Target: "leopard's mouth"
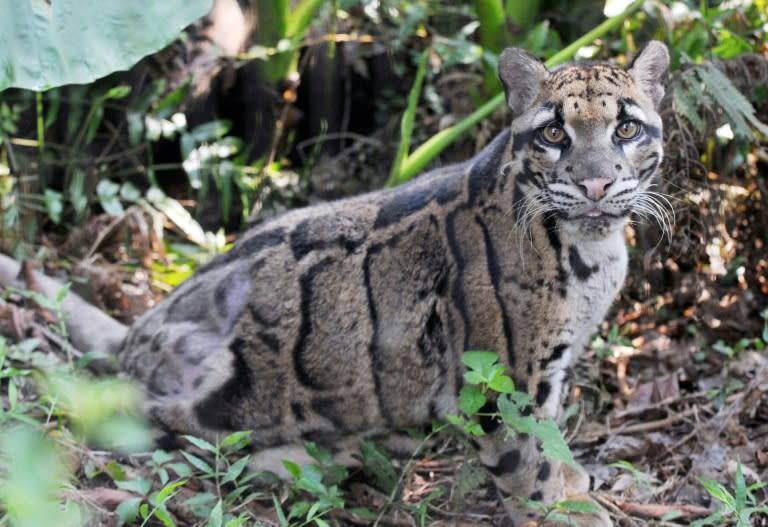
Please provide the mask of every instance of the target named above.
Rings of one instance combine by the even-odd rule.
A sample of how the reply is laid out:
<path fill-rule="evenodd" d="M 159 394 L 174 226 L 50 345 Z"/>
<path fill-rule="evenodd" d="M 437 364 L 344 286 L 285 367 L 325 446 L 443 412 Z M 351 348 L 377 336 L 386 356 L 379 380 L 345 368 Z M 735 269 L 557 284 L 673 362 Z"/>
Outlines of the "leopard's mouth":
<path fill-rule="evenodd" d="M 596 207 L 595 207 L 585 212 L 587 213 L 582 214 L 581 218 L 598 219 L 606 215 L 606 213 L 600 209 Z"/>
<path fill-rule="evenodd" d="M 616 214 L 608 212 L 597 207 L 594 207 L 582 213 L 575 216 L 571 217 L 572 220 L 587 221 L 599 221 L 619 218 L 620 216 Z"/>

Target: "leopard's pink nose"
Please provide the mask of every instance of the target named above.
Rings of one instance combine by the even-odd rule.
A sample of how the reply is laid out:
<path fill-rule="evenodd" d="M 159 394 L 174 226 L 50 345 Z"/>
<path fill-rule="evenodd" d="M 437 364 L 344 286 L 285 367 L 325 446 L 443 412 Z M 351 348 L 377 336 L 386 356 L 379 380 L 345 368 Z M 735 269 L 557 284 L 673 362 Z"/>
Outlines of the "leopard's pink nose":
<path fill-rule="evenodd" d="M 594 177 L 592 178 L 587 178 L 577 183 L 579 187 L 585 196 L 594 201 L 598 201 L 604 197 L 608 189 L 614 180 L 606 177 Z"/>

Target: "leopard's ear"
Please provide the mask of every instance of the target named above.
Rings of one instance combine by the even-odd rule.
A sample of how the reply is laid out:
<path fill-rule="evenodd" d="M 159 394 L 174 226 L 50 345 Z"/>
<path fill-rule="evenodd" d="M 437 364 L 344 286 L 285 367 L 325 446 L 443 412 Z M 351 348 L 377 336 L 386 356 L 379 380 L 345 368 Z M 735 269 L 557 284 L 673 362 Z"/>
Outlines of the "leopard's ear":
<path fill-rule="evenodd" d="M 542 83 L 549 76 L 549 72 L 540 60 L 525 50 L 518 48 L 506 48 L 499 57 L 498 74 L 505 91 L 507 103 L 515 116 L 520 114 L 531 106 L 540 92 Z"/>
<path fill-rule="evenodd" d="M 664 95 L 664 78 L 669 66 L 670 60 L 668 48 L 664 43 L 657 41 L 650 41 L 633 61 L 629 69 L 630 74 L 638 85 L 650 99 L 657 108 Z"/>

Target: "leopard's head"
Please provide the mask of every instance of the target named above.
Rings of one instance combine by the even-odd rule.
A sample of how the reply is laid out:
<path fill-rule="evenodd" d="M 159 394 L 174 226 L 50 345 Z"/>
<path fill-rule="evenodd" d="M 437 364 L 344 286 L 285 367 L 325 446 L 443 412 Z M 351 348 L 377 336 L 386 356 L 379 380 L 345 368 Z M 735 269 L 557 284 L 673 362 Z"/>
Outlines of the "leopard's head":
<path fill-rule="evenodd" d="M 662 122 L 657 109 L 664 94 L 663 79 L 669 64 L 669 53 L 664 44 L 652 40 L 626 70 L 603 63 L 573 63 L 549 70 L 535 57 L 523 50 L 515 48 L 506 49 L 499 60 L 499 72 L 514 119 L 512 123 L 512 160 L 502 168 L 517 174 L 513 207 L 519 220 L 525 227 L 534 217 L 556 218 L 560 227 L 580 237 L 597 239 L 621 228 L 631 213 L 664 220 L 663 197 L 650 189 L 663 156 Z"/>

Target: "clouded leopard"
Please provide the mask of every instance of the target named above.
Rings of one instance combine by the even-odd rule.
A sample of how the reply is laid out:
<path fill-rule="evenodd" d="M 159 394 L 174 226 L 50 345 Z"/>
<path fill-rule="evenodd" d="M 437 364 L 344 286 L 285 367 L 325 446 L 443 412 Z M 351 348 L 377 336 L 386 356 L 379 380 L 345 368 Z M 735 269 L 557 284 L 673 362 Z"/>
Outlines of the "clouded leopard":
<path fill-rule="evenodd" d="M 514 119 L 511 125 L 474 158 L 462 164 L 440 168 L 399 187 L 291 212 L 245 233 L 230 251 L 217 257 L 127 329 L 72 295 L 65 303 L 74 342 L 83 348 L 113 351 L 122 369 L 146 386 L 152 419 L 165 430 L 207 436 L 235 430 L 251 430 L 255 446 L 269 453 L 310 439 L 329 445 L 358 434 L 382 432 L 425 423 L 455 413 L 462 380 L 461 352 L 471 349 L 496 350 L 519 386 L 536 400 L 535 414 L 550 418 L 558 414 L 565 373 L 607 311 L 625 276 L 627 260 L 623 229 L 629 215 L 640 208 L 663 156 L 661 121 L 656 109 L 663 95 L 662 78 L 669 64 L 666 46 L 652 41 L 627 70 L 600 63 L 575 63 L 548 70 L 539 60 L 519 49 L 507 49 L 500 57 L 499 72 Z M 480 459 L 493 477 L 514 526 L 541 520 L 525 499 L 548 503 L 588 491 L 588 477 L 541 455 L 534 437 L 508 437 L 497 423 L 489 422 L 477 445 Z M 16 263 L 0 255 L 0 281 L 10 282 L 17 272 Z M 603 512 L 574 519 L 579 525 L 608 526 L 610 519 Z M 45 288 L 56 285 L 41 276 Z"/>

